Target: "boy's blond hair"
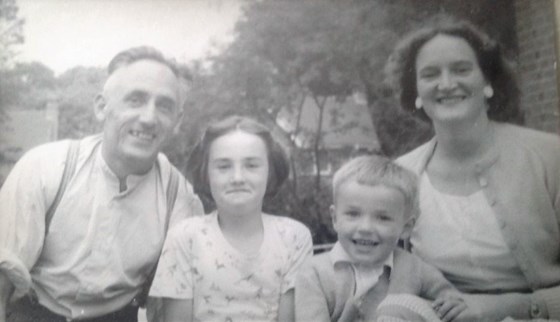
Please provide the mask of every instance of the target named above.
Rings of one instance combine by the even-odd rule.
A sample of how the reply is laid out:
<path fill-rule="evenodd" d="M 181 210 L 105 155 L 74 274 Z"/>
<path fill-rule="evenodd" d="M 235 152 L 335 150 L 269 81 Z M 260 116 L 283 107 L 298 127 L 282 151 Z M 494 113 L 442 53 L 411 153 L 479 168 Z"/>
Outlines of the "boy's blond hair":
<path fill-rule="evenodd" d="M 405 202 L 405 214 L 414 219 L 418 213 L 418 183 L 417 176 L 410 171 L 398 165 L 386 157 L 375 155 L 368 156 L 359 156 L 347 162 L 336 171 L 333 177 L 333 202 L 336 203 L 337 192 L 341 185 L 350 181 L 354 181 L 362 185 L 372 186 L 381 185 L 396 189 L 403 194 Z"/>

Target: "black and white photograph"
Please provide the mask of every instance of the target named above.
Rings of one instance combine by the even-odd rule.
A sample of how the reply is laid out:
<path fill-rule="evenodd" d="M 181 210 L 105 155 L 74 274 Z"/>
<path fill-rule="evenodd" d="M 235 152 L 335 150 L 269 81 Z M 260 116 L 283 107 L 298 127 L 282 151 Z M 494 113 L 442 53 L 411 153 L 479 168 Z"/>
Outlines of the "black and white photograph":
<path fill-rule="evenodd" d="M 253 322 L 560 321 L 560 69 L 560 0 L 0 0 L 0 322 Z"/>

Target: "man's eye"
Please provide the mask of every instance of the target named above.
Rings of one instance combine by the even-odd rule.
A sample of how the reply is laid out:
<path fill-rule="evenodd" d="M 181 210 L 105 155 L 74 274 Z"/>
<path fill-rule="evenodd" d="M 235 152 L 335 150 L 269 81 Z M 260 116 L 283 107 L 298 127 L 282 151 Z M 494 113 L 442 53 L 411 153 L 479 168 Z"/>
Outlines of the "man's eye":
<path fill-rule="evenodd" d="M 134 95 L 127 98 L 127 101 L 131 106 L 136 107 L 141 106 L 143 103 L 143 99 L 140 97 L 136 95 Z"/>
<path fill-rule="evenodd" d="M 170 113 L 174 111 L 175 109 L 175 102 L 165 100 L 158 103 L 158 107 L 162 110 L 167 113 Z"/>

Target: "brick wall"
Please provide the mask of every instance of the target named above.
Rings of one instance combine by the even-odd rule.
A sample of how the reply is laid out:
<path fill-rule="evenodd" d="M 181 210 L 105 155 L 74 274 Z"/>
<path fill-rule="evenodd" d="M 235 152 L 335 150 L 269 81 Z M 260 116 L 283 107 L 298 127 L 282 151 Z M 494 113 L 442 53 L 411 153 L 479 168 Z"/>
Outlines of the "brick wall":
<path fill-rule="evenodd" d="M 525 112 L 526 126 L 550 132 L 560 133 L 558 85 L 558 76 L 556 66 L 557 51 L 556 44 L 557 33 L 555 20 L 559 15 L 555 8 L 554 0 L 515 0 L 516 28 L 518 47 L 519 78 L 521 91 L 521 106 Z M 560 9 L 560 3 L 555 3 Z"/>

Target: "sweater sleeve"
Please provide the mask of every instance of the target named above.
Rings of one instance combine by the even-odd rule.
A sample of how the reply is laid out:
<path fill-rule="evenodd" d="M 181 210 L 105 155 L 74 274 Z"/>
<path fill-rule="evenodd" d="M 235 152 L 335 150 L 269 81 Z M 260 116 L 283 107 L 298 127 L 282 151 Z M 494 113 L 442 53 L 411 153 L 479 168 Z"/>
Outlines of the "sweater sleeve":
<path fill-rule="evenodd" d="M 548 314 L 546 317 L 546 313 L 544 314 L 546 318 L 553 320 L 560 320 L 560 286 L 556 286 L 549 288 L 541 289 L 534 292 L 534 304 L 538 305 L 539 309 L 541 310 L 545 309 Z"/>
<path fill-rule="evenodd" d="M 328 307 L 327 298 L 322 286 L 318 273 L 313 264 L 315 258 L 306 263 L 302 268 L 296 278 L 295 291 L 295 316 L 297 322 L 309 322 L 313 321 L 322 322 L 329 322 L 331 321 Z"/>

